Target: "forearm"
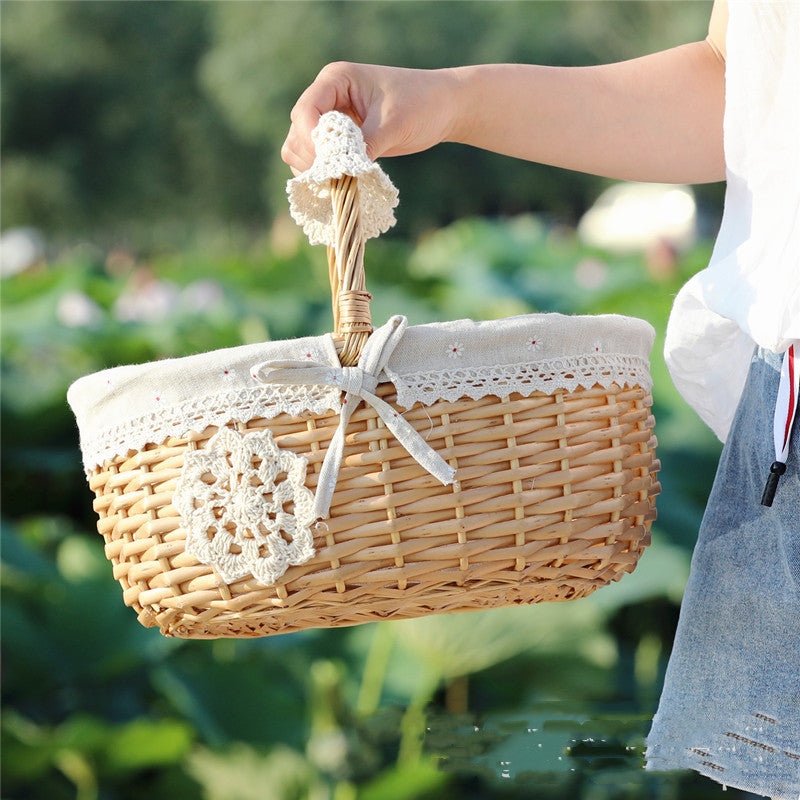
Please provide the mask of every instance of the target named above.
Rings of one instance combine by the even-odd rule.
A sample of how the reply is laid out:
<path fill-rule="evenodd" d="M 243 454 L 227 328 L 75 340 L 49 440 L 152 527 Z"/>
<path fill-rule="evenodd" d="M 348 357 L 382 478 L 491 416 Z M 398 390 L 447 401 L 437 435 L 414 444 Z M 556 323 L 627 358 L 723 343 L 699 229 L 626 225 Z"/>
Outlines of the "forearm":
<path fill-rule="evenodd" d="M 593 67 L 550 67 L 510 64 L 458 68 L 453 70 L 453 124 L 446 138 L 515 157 L 624 180 L 683 183 L 700 183 L 725 179 L 722 126 L 724 106 L 724 65 L 705 40 L 629 61 Z"/>

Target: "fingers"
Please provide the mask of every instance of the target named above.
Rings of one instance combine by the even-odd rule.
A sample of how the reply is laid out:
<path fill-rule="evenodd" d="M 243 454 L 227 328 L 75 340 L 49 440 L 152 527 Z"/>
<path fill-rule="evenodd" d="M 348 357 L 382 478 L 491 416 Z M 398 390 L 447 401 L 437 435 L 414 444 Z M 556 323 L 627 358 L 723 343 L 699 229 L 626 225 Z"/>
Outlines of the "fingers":
<path fill-rule="evenodd" d="M 381 156 L 386 148 L 387 131 L 383 115 L 379 113 L 374 113 L 369 115 L 362 126 L 362 132 L 367 152 L 369 159 L 374 161 Z"/>
<path fill-rule="evenodd" d="M 313 83 L 303 92 L 291 112 L 291 126 L 281 151 L 281 157 L 290 167 L 295 175 L 306 170 L 312 165 L 315 153 L 311 134 L 317 125 L 321 115 L 329 111 L 336 110 L 346 113 L 360 125 L 361 121 L 360 115 L 352 102 L 350 90 L 350 76 L 355 65 L 338 62 L 324 67 Z"/>
<path fill-rule="evenodd" d="M 295 173 L 306 170 L 312 165 L 315 153 L 311 135 L 323 113 L 334 110 L 340 111 L 350 116 L 362 130 L 369 158 L 373 160 L 383 156 L 403 155 L 426 149 L 443 140 L 448 129 L 448 109 L 452 106 L 449 80 L 443 71 L 412 70 L 364 64 L 338 62 L 326 66 L 300 97 L 291 112 L 292 123 L 281 153 L 283 159 Z"/>
<path fill-rule="evenodd" d="M 314 155 L 313 144 L 311 140 L 310 135 L 304 136 L 299 135 L 293 123 L 281 150 L 281 158 L 288 165 L 295 176 L 310 168 L 314 159 Z"/>
<path fill-rule="evenodd" d="M 310 168 L 313 162 L 315 154 L 311 133 L 318 123 L 321 113 L 315 104 L 304 101 L 304 96 L 300 97 L 291 114 L 292 122 L 288 133 L 281 150 L 281 157 L 289 166 L 295 175 Z"/>

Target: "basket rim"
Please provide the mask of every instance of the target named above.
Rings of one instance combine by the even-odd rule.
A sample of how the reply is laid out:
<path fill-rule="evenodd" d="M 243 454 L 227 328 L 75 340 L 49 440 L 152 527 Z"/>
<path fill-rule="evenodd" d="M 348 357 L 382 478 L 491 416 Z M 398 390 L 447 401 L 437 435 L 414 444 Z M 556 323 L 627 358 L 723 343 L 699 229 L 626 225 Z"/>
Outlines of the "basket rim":
<path fill-rule="evenodd" d="M 417 333 L 426 338 L 431 334 L 437 337 L 461 332 L 470 327 L 482 329 L 486 326 L 502 326 L 510 329 L 512 325 L 521 323 L 537 333 L 540 325 L 551 326 L 556 323 L 578 327 L 583 325 L 587 334 L 592 333 L 601 341 L 621 341 L 625 346 L 612 350 L 648 358 L 655 338 L 655 330 L 649 322 L 641 318 L 619 314 L 569 315 L 556 312 L 544 312 L 518 315 L 503 318 L 477 321 L 467 318 L 451 321 L 434 321 L 407 326 L 406 339 Z M 90 383 L 97 389 L 95 379 L 111 377 L 117 375 L 136 376 L 137 372 L 144 372 L 153 365 L 174 367 L 176 371 L 184 369 L 196 369 L 202 366 L 202 358 L 227 355 L 233 358 L 243 355 L 263 360 L 264 352 L 269 357 L 272 349 L 295 345 L 298 350 L 315 345 L 318 351 L 321 346 L 328 352 L 321 357 L 329 357 L 336 352 L 332 333 L 281 340 L 273 340 L 236 346 L 135 364 L 114 366 L 78 378 L 69 386 L 67 396 L 71 405 L 73 396 L 77 402 L 79 390 Z M 597 323 L 598 327 L 588 327 L 589 323 Z M 431 344 L 436 344 L 432 336 Z M 427 344 L 423 341 L 414 344 Z M 580 355 L 576 353 L 561 355 Z M 517 359 L 507 362 L 516 363 Z"/>
<path fill-rule="evenodd" d="M 573 316 L 552 313 L 521 315 L 500 320 L 436 322 L 407 327 L 383 369 L 375 378 L 395 384 L 398 405 L 406 409 L 418 402 L 428 405 L 438 400 L 479 399 L 488 395 L 529 394 L 616 384 L 651 388 L 649 357 L 656 331 L 645 320 L 617 315 Z M 265 386 L 252 371 L 260 362 L 276 360 L 313 364 L 335 371 L 340 365 L 332 334 L 246 345 L 177 358 L 111 368 L 81 378 L 70 386 L 67 397 L 78 422 L 85 467 L 89 469 L 115 455 L 200 428 L 280 414 L 320 414 L 341 409 L 341 391 L 337 385 Z"/>

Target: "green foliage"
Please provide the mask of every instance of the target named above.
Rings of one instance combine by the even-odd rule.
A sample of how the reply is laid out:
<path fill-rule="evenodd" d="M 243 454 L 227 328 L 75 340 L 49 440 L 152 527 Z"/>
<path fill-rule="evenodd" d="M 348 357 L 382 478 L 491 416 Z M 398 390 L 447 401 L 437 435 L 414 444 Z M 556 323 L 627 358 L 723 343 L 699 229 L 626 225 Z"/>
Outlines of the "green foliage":
<path fill-rule="evenodd" d="M 234 218 L 245 224 L 264 213 L 257 184 L 251 176 L 260 169 L 263 154 L 239 141 L 205 98 L 195 78 L 196 66 L 208 43 L 206 4 L 162 2 L 146 3 L 45 2 L 35 3 L 9 2 L 2 6 L 3 152 L 11 169 L 3 174 L 2 210 L 4 225 L 34 225 L 50 233 L 78 229 L 97 234 L 121 228 L 145 245 L 155 229 L 199 229 L 208 218 L 218 222 Z"/>
<path fill-rule="evenodd" d="M 165 770 L 180 764 L 189 752 L 194 738 L 191 728 L 184 722 L 170 719 L 152 720 L 142 718 L 123 724 L 111 724 L 96 717 L 76 713 L 58 726 L 39 725 L 12 711 L 4 715 L 2 726 L 3 751 L 7 766 L 4 772 L 5 788 L 12 796 L 23 786 L 56 786 L 53 773 L 61 773 L 74 784 L 78 797 L 82 800 L 97 797 L 101 781 L 108 786 L 122 786 L 133 777 L 146 771 Z"/>
<path fill-rule="evenodd" d="M 288 113 L 298 96 L 327 62 L 339 60 L 423 68 L 436 68 L 482 62 L 521 62 L 570 65 L 620 60 L 702 37 L 707 23 L 708 6 L 704 3 L 683 3 L 678 14 L 672 3 L 510 2 L 309 2 L 217 4 L 212 19 L 212 45 L 199 68 L 203 84 L 235 130 L 255 141 L 267 141 L 274 157 L 287 131 Z M 544 209 L 573 220 L 598 191 L 599 179 L 531 165 L 456 146 L 444 146 L 430 152 L 393 161 L 387 166 L 412 212 L 401 223 L 401 231 L 415 234 L 467 215 Z M 272 161 L 268 195 L 278 203 L 287 172 Z"/>
<path fill-rule="evenodd" d="M 421 800 L 425 798 L 435 797 L 444 790 L 447 783 L 447 776 L 426 761 L 420 761 L 413 764 L 387 770 L 378 777 L 360 789 L 357 796 L 358 800 Z"/>
<path fill-rule="evenodd" d="M 709 2 L 584 2 L 362 2 L 320 1 L 91 3 L 72 0 L 42 0 L 33 4 L 11 0 L 2 4 L 2 215 L 4 227 L 31 225 L 52 235 L 78 232 L 108 242 L 126 241 L 145 252 L 165 243 L 203 242 L 210 229 L 226 228 L 243 235 L 262 228 L 284 208 L 284 184 L 290 173 L 278 156 L 294 101 L 327 62 L 339 59 L 430 68 L 482 62 L 522 62 L 577 65 L 630 58 L 704 36 Z M 604 185 L 602 179 L 519 162 L 453 144 L 387 164 L 407 206 L 398 231 L 415 235 L 467 215 L 542 211 L 574 222 Z"/>
<path fill-rule="evenodd" d="M 187 769 L 203 787 L 203 800 L 263 800 L 268 790 L 271 800 L 304 800 L 319 784 L 304 757 L 290 748 L 280 745 L 265 753 L 243 743 L 239 743 L 228 748 L 216 751 L 205 748 L 196 748 L 187 761 Z"/>

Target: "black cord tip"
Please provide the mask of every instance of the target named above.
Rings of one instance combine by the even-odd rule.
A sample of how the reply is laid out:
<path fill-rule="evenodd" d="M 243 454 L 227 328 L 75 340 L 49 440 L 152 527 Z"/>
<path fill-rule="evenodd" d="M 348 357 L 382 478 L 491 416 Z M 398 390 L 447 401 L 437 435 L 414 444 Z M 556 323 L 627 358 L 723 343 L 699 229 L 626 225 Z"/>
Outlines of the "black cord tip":
<path fill-rule="evenodd" d="M 771 465 L 769 474 L 761 500 L 761 504 L 768 507 L 772 507 L 780 476 L 784 474 L 786 470 L 786 464 L 775 460 Z"/>

